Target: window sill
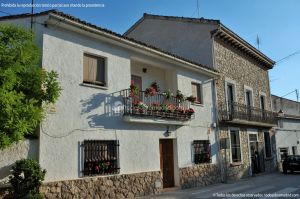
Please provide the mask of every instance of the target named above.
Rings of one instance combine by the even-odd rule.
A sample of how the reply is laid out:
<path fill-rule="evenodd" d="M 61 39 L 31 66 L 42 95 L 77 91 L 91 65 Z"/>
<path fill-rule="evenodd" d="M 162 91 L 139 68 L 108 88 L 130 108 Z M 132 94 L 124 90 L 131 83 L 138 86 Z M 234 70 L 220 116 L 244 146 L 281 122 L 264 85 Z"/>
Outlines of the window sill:
<path fill-rule="evenodd" d="M 108 87 L 104 86 L 97 85 L 84 83 L 81 83 L 80 86 L 88 87 L 93 88 L 101 89 L 104 90 L 108 90 Z"/>
<path fill-rule="evenodd" d="M 236 162 L 234 163 L 230 163 L 230 167 L 235 167 L 243 165 L 242 164 L 242 162 Z"/>

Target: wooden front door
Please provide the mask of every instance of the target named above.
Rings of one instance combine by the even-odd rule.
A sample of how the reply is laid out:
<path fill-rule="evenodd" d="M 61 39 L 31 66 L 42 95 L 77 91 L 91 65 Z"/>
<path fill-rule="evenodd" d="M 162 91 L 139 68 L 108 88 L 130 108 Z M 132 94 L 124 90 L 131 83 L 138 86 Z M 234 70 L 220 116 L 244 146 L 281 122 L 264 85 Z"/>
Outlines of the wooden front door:
<path fill-rule="evenodd" d="M 163 188 L 172 187 L 174 186 L 174 165 L 173 146 L 173 140 L 169 139 L 163 139 L 161 140 L 160 141 L 160 164 L 163 180 Z"/>

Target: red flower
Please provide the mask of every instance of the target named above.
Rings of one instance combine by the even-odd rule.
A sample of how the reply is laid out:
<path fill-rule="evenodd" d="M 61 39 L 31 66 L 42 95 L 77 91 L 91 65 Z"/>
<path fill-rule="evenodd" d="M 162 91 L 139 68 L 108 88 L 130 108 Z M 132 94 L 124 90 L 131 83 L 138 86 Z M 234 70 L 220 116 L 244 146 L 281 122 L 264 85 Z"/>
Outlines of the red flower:
<path fill-rule="evenodd" d="M 99 169 L 98 165 L 97 167 L 96 165 L 95 170 L 98 171 Z"/>
<path fill-rule="evenodd" d="M 110 166 L 110 162 L 107 162 L 106 165 L 109 166 Z"/>

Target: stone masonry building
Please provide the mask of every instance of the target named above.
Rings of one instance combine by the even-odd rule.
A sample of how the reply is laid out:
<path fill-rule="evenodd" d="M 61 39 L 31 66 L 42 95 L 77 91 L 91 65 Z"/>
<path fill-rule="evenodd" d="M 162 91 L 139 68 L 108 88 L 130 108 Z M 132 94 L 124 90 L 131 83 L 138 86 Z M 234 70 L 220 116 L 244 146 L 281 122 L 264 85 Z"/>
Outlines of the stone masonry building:
<path fill-rule="evenodd" d="M 224 181 L 229 180 L 234 180 L 253 175 L 255 173 L 273 171 L 276 169 L 276 152 L 274 132 L 270 129 L 276 125 L 276 119 L 271 107 L 271 100 L 268 70 L 272 68 L 275 62 L 256 49 L 225 26 L 218 20 L 166 16 L 143 14 L 145 15 L 124 34 L 127 37 L 135 39 L 160 48 L 166 51 L 170 52 L 215 69 L 221 74 L 220 78 L 215 81 L 217 94 L 218 114 L 218 125 L 217 123 L 220 152 L 219 164 L 221 165 L 222 177 Z"/>

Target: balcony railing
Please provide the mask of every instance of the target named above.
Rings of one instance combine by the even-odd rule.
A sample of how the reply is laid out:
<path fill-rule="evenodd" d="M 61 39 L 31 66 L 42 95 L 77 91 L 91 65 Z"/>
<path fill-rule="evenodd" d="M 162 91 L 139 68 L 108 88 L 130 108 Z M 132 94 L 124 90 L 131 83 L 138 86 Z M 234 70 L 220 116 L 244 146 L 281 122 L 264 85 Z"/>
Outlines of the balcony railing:
<path fill-rule="evenodd" d="M 249 106 L 243 104 L 239 104 L 235 102 L 231 102 L 229 103 L 224 103 L 220 105 L 219 106 L 219 120 L 222 121 L 227 121 L 240 120 L 253 122 L 257 122 L 271 124 L 277 124 L 276 115 L 276 113 L 269 111 L 253 107 L 249 107 Z"/>
<path fill-rule="evenodd" d="M 190 108 L 190 101 L 179 101 L 176 97 L 172 96 L 167 97 L 164 93 L 157 93 L 154 95 L 149 95 L 144 91 L 140 91 L 137 93 L 133 93 L 130 89 L 121 91 L 121 95 L 123 95 L 124 101 L 124 116 L 132 116 L 148 118 L 156 118 L 180 121 L 187 121 L 194 118 L 194 110 Z"/>

